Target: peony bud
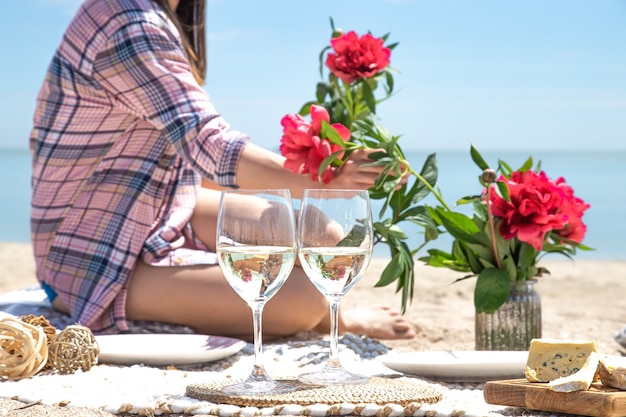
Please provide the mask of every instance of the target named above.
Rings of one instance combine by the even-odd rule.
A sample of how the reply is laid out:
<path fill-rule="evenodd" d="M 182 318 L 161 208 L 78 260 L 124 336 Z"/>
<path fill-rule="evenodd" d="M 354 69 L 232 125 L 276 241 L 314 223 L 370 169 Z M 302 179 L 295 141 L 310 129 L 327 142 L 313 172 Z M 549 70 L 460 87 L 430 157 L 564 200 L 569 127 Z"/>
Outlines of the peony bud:
<path fill-rule="evenodd" d="M 488 184 L 490 184 L 496 181 L 497 177 L 497 175 L 496 171 L 490 168 L 486 168 L 483 172 L 481 176 L 482 181 L 483 181 Z"/>
<path fill-rule="evenodd" d="M 332 39 L 340 37 L 344 35 L 344 31 L 341 29 L 335 29 L 332 34 Z"/>

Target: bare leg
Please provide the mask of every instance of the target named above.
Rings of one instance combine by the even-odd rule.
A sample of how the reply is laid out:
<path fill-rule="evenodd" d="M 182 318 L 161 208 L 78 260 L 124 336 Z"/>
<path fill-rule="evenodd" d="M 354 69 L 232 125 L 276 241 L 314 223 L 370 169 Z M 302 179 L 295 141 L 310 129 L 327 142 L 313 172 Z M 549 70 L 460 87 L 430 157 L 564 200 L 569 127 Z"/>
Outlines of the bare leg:
<path fill-rule="evenodd" d="M 127 314 L 129 319 L 160 321 L 189 326 L 202 333 L 252 339 L 252 321 L 250 309 L 226 282 L 219 266 L 167 267 L 153 267 L 139 261 L 130 281 L 127 299 Z M 296 267 L 280 291 L 267 303 L 263 313 L 263 324 L 264 336 L 269 339 L 312 329 L 324 333 L 329 332 L 329 309 L 327 301 L 313 286 L 300 268 Z M 384 339 L 412 338 L 416 334 L 410 323 L 395 310 L 382 306 L 368 306 L 340 313 L 339 331 L 367 335 L 371 337 Z M 198 197 L 198 204 L 191 222 L 194 229 L 210 250 L 215 251 L 215 233 L 220 191 L 202 189 Z"/>
<path fill-rule="evenodd" d="M 252 340 L 252 314 L 250 308 L 232 289 L 224 278 L 219 266 L 171 267 L 155 267 L 139 262 L 132 276 L 127 297 L 127 315 L 129 319 L 159 321 L 190 326 L 199 333 L 237 337 Z M 264 337 L 268 339 L 290 335 L 300 331 L 312 329 L 325 315 L 328 307 L 325 300 L 310 283 L 300 268 L 295 268 L 292 274 L 277 294 L 266 304 L 263 314 L 263 325 Z"/>

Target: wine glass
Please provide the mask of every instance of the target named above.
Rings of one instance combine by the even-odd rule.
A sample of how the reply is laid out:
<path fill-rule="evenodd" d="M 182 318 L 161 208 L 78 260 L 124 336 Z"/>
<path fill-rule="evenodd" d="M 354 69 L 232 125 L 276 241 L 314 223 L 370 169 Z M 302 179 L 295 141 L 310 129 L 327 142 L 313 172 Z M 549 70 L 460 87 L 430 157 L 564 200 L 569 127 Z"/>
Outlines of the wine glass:
<path fill-rule="evenodd" d="M 341 365 L 338 352 L 338 315 L 340 302 L 345 295 L 362 277 L 371 259 L 373 244 L 373 229 L 371 215 L 371 205 L 368 192 L 360 190 L 330 190 L 308 189 L 304 193 L 301 203 L 298 227 L 298 257 L 306 274 L 315 287 L 326 297 L 330 305 L 330 356 L 324 367 L 320 371 L 299 375 L 298 380 L 303 383 L 318 385 L 341 384 L 362 384 L 368 381 L 369 377 L 350 373 Z"/>
<path fill-rule="evenodd" d="M 218 261 L 227 281 L 236 292 L 250 307 L 253 313 L 254 335 L 254 363 L 252 373 L 242 382 L 222 387 L 222 392 L 228 395 L 257 395 L 278 394 L 294 391 L 296 387 L 275 381 L 267 374 L 264 366 L 262 344 L 262 312 L 265 304 L 281 287 L 288 277 L 294 265 L 296 258 L 295 221 L 290 192 L 286 189 L 274 190 L 240 190 L 222 191 L 218 212 L 217 225 L 217 249 Z"/>

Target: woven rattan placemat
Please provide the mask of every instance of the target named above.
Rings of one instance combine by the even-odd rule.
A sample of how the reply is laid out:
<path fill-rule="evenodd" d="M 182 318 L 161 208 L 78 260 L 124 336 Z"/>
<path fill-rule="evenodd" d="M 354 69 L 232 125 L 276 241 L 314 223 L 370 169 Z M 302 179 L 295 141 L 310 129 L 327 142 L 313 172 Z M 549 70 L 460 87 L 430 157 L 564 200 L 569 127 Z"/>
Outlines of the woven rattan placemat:
<path fill-rule="evenodd" d="M 411 404 L 431 404 L 440 401 L 443 396 L 442 391 L 432 386 L 405 378 L 394 378 L 372 377 L 366 384 L 352 385 L 311 386 L 300 383 L 295 380 L 279 380 L 297 386 L 296 392 L 275 395 L 253 396 L 232 396 L 226 395 L 220 391 L 222 386 L 233 382 L 220 381 L 189 385 L 186 389 L 186 395 L 191 398 L 223 404 L 228 404 L 247 407 L 269 407 L 289 404 L 308 405 L 321 404 L 332 405 L 349 403 L 354 404 L 375 404 L 379 405 L 396 404 L 405 407 Z"/>

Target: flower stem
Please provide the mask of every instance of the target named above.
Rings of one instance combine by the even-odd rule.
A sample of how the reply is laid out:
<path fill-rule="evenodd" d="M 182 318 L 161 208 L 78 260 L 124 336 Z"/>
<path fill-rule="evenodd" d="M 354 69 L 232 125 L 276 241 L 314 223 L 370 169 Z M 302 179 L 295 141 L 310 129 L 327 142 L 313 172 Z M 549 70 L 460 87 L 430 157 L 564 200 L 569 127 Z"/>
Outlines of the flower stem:
<path fill-rule="evenodd" d="M 346 126 L 350 129 L 352 124 L 355 119 L 355 114 L 354 110 L 355 102 L 352 96 L 352 92 L 350 88 L 350 85 L 345 83 L 346 82 L 341 81 L 345 94 L 340 97 L 342 101 L 347 113 L 348 119 L 346 122 Z"/>
<path fill-rule="evenodd" d="M 490 184 L 487 188 L 486 199 L 487 200 L 485 203 L 487 207 L 488 214 L 488 218 L 490 229 L 492 243 L 492 247 L 497 267 L 500 268 L 501 266 L 500 260 L 497 248 L 496 240 L 494 219 L 490 202 L 490 196 L 492 188 Z"/>

